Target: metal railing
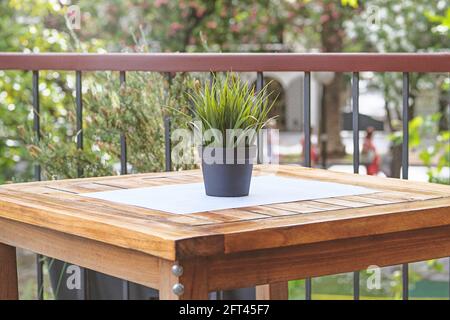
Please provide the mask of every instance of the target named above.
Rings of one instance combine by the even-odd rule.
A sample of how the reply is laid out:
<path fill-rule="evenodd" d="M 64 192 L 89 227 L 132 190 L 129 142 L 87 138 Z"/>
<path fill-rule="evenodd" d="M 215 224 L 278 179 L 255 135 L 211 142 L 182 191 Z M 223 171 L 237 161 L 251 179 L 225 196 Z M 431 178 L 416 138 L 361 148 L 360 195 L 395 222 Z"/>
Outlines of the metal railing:
<path fill-rule="evenodd" d="M 304 166 L 311 167 L 311 72 L 352 72 L 351 84 L 353 136 L 353 172 L 359 174 L 359 73 L 364 71 L 379 72 L 403 72 L 402 113 L 403 132 L 402 151 L 402 178 L 407 180 L 409 161 L 408 157 L 409 149 L 408 129 L 409 115 L 409 73 L 414 72 L 450 72 L 450 53 L 393 53 L 389 54 L 367 53 L 328 53 L 306 54 L 283 53 L 269 54 L 200 54 L 179 53 L 133 54 L 116 53 L 106 54 L 52 53 L 42 54 L 0 53 L 0 70 L 14 70 L 33 71 L 32 87 L 34 130 L 37 140 L 40 140 L 40 131 L 39 70 L 61 70 L 74 71 L 76 76 L 76 105 L 77 149 L 83 149 L 83 131 L 82 74 L 89 71 L 118 71 L 121 86 L 126 86 L 126 71 L 162 72 L 170 74 L 176 72 L 210 72 L 212 81 L 215 72 L 257 72 L 256 90 L 260 90 L 264 84 L 264 72 L 273 71 L 304 72 L 303 103 L 304 150 Z M 166 172 L 171 170 L 170 119 L 165 117 L 165 162 Z M 120 174 L 127 174 L 127 147 L 125 134 L 121 133 L 120 138 Z M 38 298 L 43 300 L 43 284 L 42 257 L 37 255 L 37 266 Z M 404 264 L 402 273 L 403 299 L 409 299 L 408 264 Z M 354 272 L 354 299 L 359 299 L 360 292 L 359 283 L 359 272 Z M 84 284 L 82 298 L 88 299 L 87 280 L 89 273 L 83 269 L 82 276 Z M 306 279 L 305 288 L 307 301 L 312 298 L 312 279 Z M 129 298 L 129 284 L 124 280 L 122 295 L 124 300 Z M 41 167 L 35 166 L 35 180 L 41 180 Z M 83 169 L 78 167 L 78 177 L 83 175 Z"/>

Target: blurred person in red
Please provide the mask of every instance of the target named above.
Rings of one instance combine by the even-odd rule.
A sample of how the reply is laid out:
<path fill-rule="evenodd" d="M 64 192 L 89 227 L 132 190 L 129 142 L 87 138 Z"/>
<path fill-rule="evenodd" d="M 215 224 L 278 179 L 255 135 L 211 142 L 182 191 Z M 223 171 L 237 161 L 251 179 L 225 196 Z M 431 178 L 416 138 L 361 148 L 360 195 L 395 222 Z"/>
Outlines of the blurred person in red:
<path fill-rule="evenodd" d="M 319 158 L 319 152 L 317 147 L 315 144 L 311 143 L 311 153 L 310 151 L 311 166 L 313 167 L 318 164 Z M 300 142 L 302 147 L 303 153 L 303 157 L 304 159 L 305 143 L 305 137 L 302 137 Z M 311 126 L 310 132 L 310 136 L 314 135 L 313 134 L 313 129 Z"/>
<path fill-rule="evenodd" d="M 366 170 L 368 175 L 377 175 L 380 169 L 380 157 L 377 152 L 376 148 L 373 142 L 374 127 L 368 127 L 366 130 L 366 136 L 363 145 L 361 161 L 364 166 L 365 164 Z"/>

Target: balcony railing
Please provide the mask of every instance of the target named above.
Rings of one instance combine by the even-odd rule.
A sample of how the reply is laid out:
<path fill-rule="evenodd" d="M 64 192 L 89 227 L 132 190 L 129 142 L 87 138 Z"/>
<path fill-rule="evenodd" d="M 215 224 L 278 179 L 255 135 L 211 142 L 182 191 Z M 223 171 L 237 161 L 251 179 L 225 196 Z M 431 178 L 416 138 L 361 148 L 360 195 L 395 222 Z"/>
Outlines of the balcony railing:
<path fill-rule="evenodd" d="M 0 53 L 0 70 L 19 70 L 32 72 L 32 94 L 34 121 L 34 132 L 38 141 L 40 136 L 39 70 L 62 70 L 76 72 L 76 105 L 77 149 L 83 149 L 83 123 L 82 76 L 85 71 L 116 71 L 120 73 L 120 84 L 126 85 L 126 72 L 131 71 L 162 72 L 228 72 L 257 72 L 256 89 L 263 88 L 264 72 L 277 71 L 304 72 L 303 103 L 303 122 L 305 140 L 304 149 L 304 166 L 311 167 L 311 127 L 310 123 L 311 93 L 311 72 L 352 72 L 351 87 L 353 135 L 353 172 L 358 173 L 359 165 L 359 73 L 367 71 L 374 72 L 398 72 L 403 74 L 402 107 L 403 138 L 402 145 L 402 179 L 408 179 L 409 153 L 408 129 L 409 83 L 410 73 L 450 72 L 450 53 L 396 53 L 388 54 L 366 53 L 340 53 L 290 54 L 286 53 L 270 54 L 190 54 L 186 53 L 132 54 L 115 53 L 105 54 L 49 53 L 44 54 Z M 125 135 L 121 134 L 120 143 L 121 150 L 120 161 L 122 174 L 127 174 L 127 147 Z M 165 119 L 166 170 L 170 170 L 170 119 Z M 42 259 L 37 257 L 38 298 L 43 300 L 43 291 L 38 289 L 43 285 Z M 408 264 L 404 264 L 402 274 L 403 298 L 408 300 Z M 359 299 L 359 272 L 354 272 L 354 299 Z M 306 279 L 306 299 L 311 299 L 311 279 Z M 35 166 L 35 180 L 41 180 L 41 167 Z M 123 297 L 128 299 L 128 283 L 124 280 Z M 80 167 L 78 174 L 83 175 Z"/>

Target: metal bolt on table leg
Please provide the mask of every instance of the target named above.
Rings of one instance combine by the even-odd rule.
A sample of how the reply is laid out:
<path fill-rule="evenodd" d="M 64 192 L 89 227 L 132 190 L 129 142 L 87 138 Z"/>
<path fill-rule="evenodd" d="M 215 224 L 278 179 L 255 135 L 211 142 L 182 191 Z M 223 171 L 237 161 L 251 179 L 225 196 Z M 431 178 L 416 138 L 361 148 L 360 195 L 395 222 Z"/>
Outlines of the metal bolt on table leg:
<path fill-rule="evenodd" d="M 177 265 L 177 264 L 172 266 L 172 271 L 173 275 L 174 275 L 178 277 L 182 276 L 183 274 L 183 267 L 181 265 Z"/>
<path fill-rule="evenodd" d="M 178 283 L 173 286 L 172 290 L 175 295 L 180 296 L 184 293 L 184 286 L 182 284 Z"/>

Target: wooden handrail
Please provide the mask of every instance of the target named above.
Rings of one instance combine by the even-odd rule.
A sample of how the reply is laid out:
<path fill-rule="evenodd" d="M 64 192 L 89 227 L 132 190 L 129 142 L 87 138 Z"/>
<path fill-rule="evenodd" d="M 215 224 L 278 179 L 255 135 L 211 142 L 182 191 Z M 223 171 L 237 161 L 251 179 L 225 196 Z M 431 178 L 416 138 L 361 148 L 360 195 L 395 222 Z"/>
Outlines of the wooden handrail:
<path fill-rule="evenodd" d="M 169 72 L 250 71 L 318 71 L 351 72 L 369 71 L 378 72 L 450 72 L 450 52 L 442 53 L 110 53 L 104 54 L 82 53 L 0 53 L 0 70 L 68 70 L 91 71 L 146 71 Z"/>

